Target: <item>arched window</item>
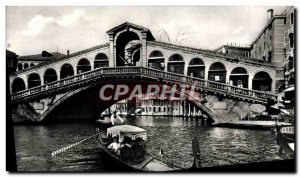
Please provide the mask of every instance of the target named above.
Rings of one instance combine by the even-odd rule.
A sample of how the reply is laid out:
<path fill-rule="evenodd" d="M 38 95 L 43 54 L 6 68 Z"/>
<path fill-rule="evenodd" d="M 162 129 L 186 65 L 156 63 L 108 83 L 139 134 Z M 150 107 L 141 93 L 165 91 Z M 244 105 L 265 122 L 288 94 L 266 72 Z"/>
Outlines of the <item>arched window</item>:
<path fill-rule="evenodd" d="M 209 80 L 225 83 L 226 81 L 226 71 L 225 67 L 222 63 L 218 62 L 217 62 L 213 64 L 212 64 L 209 69 L 208 74 L 208 80 Z"/>
<path fill-rule="evenodd" d="M 31 88 L 36 87 L 41 85 L 41 80 L 39 74 L 35 73 L 31 73 L 28 78 L 28 88 Z"/>
<path fill-rule="evenodd" d="M 205 66 L 203 61 L 199 58 L 195 58 L 191 60 L 188 67 L 188 76 L 191 76 L 204 79 L 205 77 Z"/>
<path fill-rule="evenodd" d="M 28 68 L 29 67 L 28 63 L 25 63 L 24 65 L 24 69 Z"/>
<path fill-rule="evenodd" d="M 162 53 L 163 52 L 158 51 L 155 51 L 151 52 L 151 53 L 148 59 L 148 67 L 151 68 L 157 69 L 160 70 L 164 70 L 165 66 L 165 59 Z"/>
<path fill-rule="evenodd" d="M 91 70 L 91 66 L 89 60 L 85 59 L 82 59 L 78 62 L 77 67 L 77 74 L 78 74 L 89 71 Z"/>
<path fill-rule="evenodd" d="M 72 65 L 71 65 L 67 63 L 65 64 L 61 67 L 60 74 L 60 79 L 66 78 L 74 75 L 74 71 Z"/>
<path fill-rule="evenodd" d="M 184 74 L 184 66 L 185 64 L 183 59 L 181 55 L 177 54 L 172 55 L 169 59 L 167 71 L 168 69 L 168 72 L 171 72 L 180 74 Z"/>
<path fill-rule="evenodd" d="M 266 72 L 263 71 L 256 73 L 253 79 L 252 84 L 252 88 L 253 90 L 266 91 L 271 91 L 272 87 L 272 79 L 268 73 Z"/>
<path fill-rule="evenodd" d="M 44 76 L 44 82 L 45 84 L 56 81 L 58 79 L 57 74 L 55 70 L 51 68 L 50 68 L 46 70 Z"/>
<path fill-rule="evenodd" d="M 19 63 L 18 66 L 18 71 L 20 71 L 24 68 L 23 67 L 22 63 Z"/>
<path fill-rule="evenodd" d="M 30 67 L 33 67 L 35 65 L 32 63 L 31 62 Z"/>
<path fill-rule="evenodd" d="M 242 67 L 237 67 L 233 69 L 230 75 L 230 85 L 232 85 L 244 88 L 248 88 L 248 79 L 249 77 L 246 69 Z"/>
<path fill-rule="evenodd" d="M 100 53 L 96 55 L 94 62 L 94 69 L 102 67 L 108 67 L 109 63 L 108 58 L 105 54 L 101 53 Z"/>
<path fill-rule="evenodd" d="M 12 88 L 12 93 L 15 93 L 20 91 L 25 90 L 25 83 L 23 79 L 19 78 L 15 78 L 12 83 L 12 87 L 11 90 Z"/>

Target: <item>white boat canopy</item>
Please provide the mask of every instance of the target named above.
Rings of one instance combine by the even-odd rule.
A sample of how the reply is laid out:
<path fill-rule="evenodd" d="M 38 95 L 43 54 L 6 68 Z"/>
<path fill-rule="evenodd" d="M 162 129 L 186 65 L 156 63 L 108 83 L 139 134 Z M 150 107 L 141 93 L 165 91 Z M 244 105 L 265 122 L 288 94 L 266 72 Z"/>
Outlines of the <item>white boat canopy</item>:
<path fill-rule="evenodd" d="M 107 136 L 111 136 L 112 138 L 117 137 L 119 138 L 119 142 L 123 142 L 124 138 L 127 137 L 131 139 L 131 140 L 135 140 L 139 138 L 140 138 L 145 141 L 147 140 L 147 132 L 146 130 L 135 126 L 129 125 L 119 125 L 107 129 Z"/>

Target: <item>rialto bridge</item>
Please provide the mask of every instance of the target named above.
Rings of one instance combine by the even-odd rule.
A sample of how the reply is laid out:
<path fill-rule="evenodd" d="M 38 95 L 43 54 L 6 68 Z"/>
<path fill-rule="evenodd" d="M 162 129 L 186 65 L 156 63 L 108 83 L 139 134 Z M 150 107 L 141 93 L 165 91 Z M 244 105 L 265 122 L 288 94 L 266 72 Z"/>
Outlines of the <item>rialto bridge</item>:
<path fill-rule="evenodd" d="M 147 80 L 151 81 L 155 80 L 161 83 L 172 83 L 190 85 L 196 85 L 196 89 L 201 93 L 202 92 L 219 95 L 247 102 L 264 104 L 269 100 L 277 101 L 276 88 L 276 71 L 272 64 L 256 59 L 228 55 L 212 51 L 192 48 L 156 41 L 149 29 L 133 24 L 126 22 L 108 31 L 109 39 L 108 43 L 97 46 L 71 54 L 63 58 L 46 62 L 14 73 L 10 75 L 10 84 L 11 102 L 16 110 L 21 109 L 30 110 L 35 117 L 34 120 L 41 120 L 59 105 L 82 92 L 88 90 L 92 87 L 103 81 L 108 81 L 117 80 L 121 82 L 143 81 Z M 213 113 L 199 102 L 195 103 L 207 114 L 211 117 L 214 117 Z"/>

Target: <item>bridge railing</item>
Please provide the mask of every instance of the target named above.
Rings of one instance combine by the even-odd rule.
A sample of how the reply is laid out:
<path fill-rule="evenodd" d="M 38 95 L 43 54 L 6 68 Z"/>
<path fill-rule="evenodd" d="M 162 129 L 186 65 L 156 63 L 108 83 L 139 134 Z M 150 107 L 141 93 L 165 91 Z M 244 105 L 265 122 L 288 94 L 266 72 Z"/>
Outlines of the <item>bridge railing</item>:
<path fill-rule="evenodd" d="M 225 92 L 229 94 L 233 94 L 241 96 L 245 96 L 253 98 L 258 98 L 266 100 L 269 99 L 277 100 L 277 96 L 276 94 L 253 90 L 247 88 L 243 88 L 218 82 L 207 80 L 202 79 L 189 76 L 185 76 L 180 74 L 173 73 L 161 71 L 156 69 L 148 68 L 142 68 L 142 73 L 146 75 L 158 77 L 161 77 L 168 80 L 172 80 L 178 82 L 184 83 L 189 85 L 193 85 L 209 90 L 214 89 L 211 91 L 219 91 L 224 93 Z"/>
<path fill-rule="evenodd" d="M 11 97 L 12 100 L 18 99 L 49 90 L 57 89 L 57 88 L 68 85 L 88 80 L 92 78 L 119 75 L 125 76 L 126 75 L 135 76 L 141 75 L 150 77 L 155 78 L 160 78 L 169 81 L 190 85 L 194 85 L 201 88 L 211 91 L 224 93 L 231 94 L 234 96 L 247 97 L 255 100 L 257 98 L 265 101 L 269 99 L 277 100 L 277 95 L 275 94 L 242 88 L 235 86 L 213 81 L 207 80 L 202 79 L 189 76 L 185 76 L 180 74 L 172 73 L 150 68 L 138 67 L 117 67 L 115 68 L 100 68 L 83 73 L 46 84 L 12 94 Z"/>

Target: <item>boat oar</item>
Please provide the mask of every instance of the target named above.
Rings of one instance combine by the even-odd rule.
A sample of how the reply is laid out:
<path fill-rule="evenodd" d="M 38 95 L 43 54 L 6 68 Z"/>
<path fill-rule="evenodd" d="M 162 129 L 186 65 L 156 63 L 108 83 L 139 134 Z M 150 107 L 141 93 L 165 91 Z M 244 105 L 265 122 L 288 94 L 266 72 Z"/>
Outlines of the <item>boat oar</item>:
<path fill-rule="evenodd" d="M 64 152 L 69 149 L 73 147 L 77 146 L 82 143 L 94 137 L 100 133 L 102 132 L 99 132 L 91 136 L 77 142 L 64 147 L 52 152 L 51 155 L 53 157 L 63 152 Z"/>

